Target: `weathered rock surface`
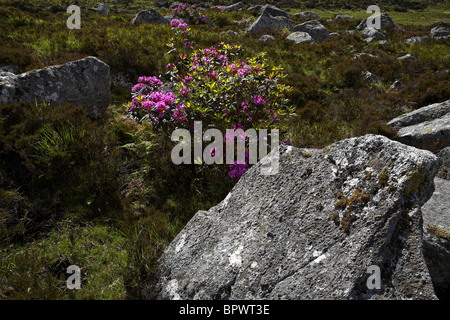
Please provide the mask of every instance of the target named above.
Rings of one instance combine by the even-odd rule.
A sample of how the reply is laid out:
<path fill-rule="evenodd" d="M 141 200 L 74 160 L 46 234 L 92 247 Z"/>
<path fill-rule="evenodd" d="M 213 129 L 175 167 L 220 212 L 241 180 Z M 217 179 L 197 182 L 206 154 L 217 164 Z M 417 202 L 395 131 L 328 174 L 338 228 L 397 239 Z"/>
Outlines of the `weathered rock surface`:
<path fill-rule="evenodd" d="M 97 9 L 97 13 L 104 15 L 106 15 L 110 12 L 109 11 L 105 3 L 103 2 L 102 2 L 98 4 Z"/>
<path fill-rule="evenodd" d="M 420 43 L 427 39 L 427 37 L 421 36 L 413 36 L 415 37 L 411 37 L 406 40 L 406 43 L 411 44 L 416 43 Z"/>
<path fill-rule="evenodd" d="M 298 17 L 304 19 L 318 19 L 319 17 L 320 16 L 316 13 L 309 11 L 304 11 L 306 12 L 301 12 L 293 15 L 294 17 Z"/>
<path fill-rule="evenodd" d="M 450 146 L 450 100 L 447 101 L 430 105 L 419 109 L 396 118 L 387 123 L 395 129 L 399 129 L 396 139 L 406 144 L 420 148 L 435 151 Z"/>
<path fill-rule="evenodd" d="M 389 90 L 392 91 L 402 91 L 400 90 L 404 89 L 404 85 L 399 80 L 395 80 L 393 84 L 391 85 Z"/>
<path fill-rule="evenodd" d="M 314 39 L 307 33 L 305 32 L 293 32 L 285 39 L 293 41 L 297 44 L 304 43 L 315 43 Z"/>
<path fill-rule="evenodd" d="M 255 5 L 250 7 L 246 10 L 249 11 L 259 11 L 261 10 L 263 6 L 261 5 Z"/>
<path fill-rule="evenodd" d="M 430 34 L 433 38 L 445 38 L 450 37 L 450 30 L 445 27 L 441 26 L 439 26 L 431 29 Z"/>
<path fill-rule="evenodd" d="M 272 5 L 265 5 L 260 9 L 259 14 L 269 13 L 272 17 L 276 17 L 280 16 L 285 17 L 290 19 L 290 14 Z"/>
<path fill-rule="evenodd" d="M 381 79 L 375 75 L 368 71 L 364 71 L 366 72 L 362 72 L 362 75 L 365 81 L 369 82 L 373 84 L 377 84 L 381 82 Z"/>
<path fill-rule="evenodd" d="M 411 54 L 407 54 L 403 56 L 397 58 L 397 60 L 416 60 L 416 58 Z"/>
<path fill-rule="evenodd" d="M 343 15 L 339 14 L 338 15 L 337 14 L 335 18 L 336 20 L 349 19 L 354 19 L 354 17 L 349 15 Z"/>
<path fill-rule="evenodd" d="M 260 42 L 273 41 L 276 39 L 273 36 L 269 35 L 264 35 L 260 37 L 259 40 Z"/>
<path fill-rule="evenodd" d="M 246 32 L 255 33 L 262 33 L 267 31 L 280 30 L 286 28 L 291 29 L 291 19 L 287 17 L 283 16 L 273 16 L 265 11 L 258 19 L 254 21 L 250 27 L 246 29 Z"/>
<path fill-rule="evenodd" d="M 387 13 L 381 13 L 380 15 L 372 17 L 371 19 L 377 19 L 379 18 L 381 23 L 380 25 L 380 29 L 382 30 L 393 29 L 395 30 L 399 29 L 398 25 L 391 19 Z M 361 31 L 368 27 L 373 27 L 367 25 L 367 20 L 369 19 L 364 19 L 357 27 L 356 29 L 360 31 Z"/>
<path fill-rule="evenodd" d="M 320 43 L 321 42 L 325 40 L 330 38 L 329 32 L 327 30 L 320 22 L 316 20 L 312 20 L 295 26 L 296 27 L 292 28 L 292 32 L 305 32 L 309 34 L 315 41 Z"/>
<path fill-rule="evenodd" d="M 429 151 L 416 149 L 380 136 L 368 135 L 338 142 L 322 150 L 307 150 L 284 146 L 280 146 L 279 171 L 276 175 L 262 175 L 260 170 L 276 158 L 275 154 L 266 157 L 245 174 L 221 203 L 207 211 L 199 211 L 172 242 L 161 257 L 157 279 L 148 289 L 148 298 L 167 299 L 436 299 L 430 277 L 422 255 L 422 217 L 420 206 L 427 201 L 433 192 L 433 179 L 439 163 L 438 158 Z M 370 265 L 379 266 L 381 273 L 381 289 L 368 289 L 366 283 L 369 276 L 366 272 Z"/>
<path fill-rule="evenodd" d="M 168 24 L 169 22 L 170 21 L 163 16 L 156 10 L 152 8 L 145 10 L 141 11 L 136 15 L 132 21 L 133 24 L 145 23 L 158 24 Z"/>
<path fill-rule="evenodd" d="M 382 33 L 372 28 L 365 28 L 361 33 L 361 35 L 366 36 L 364 37 L 372 38 L 375 40 L 386 40 L 386 36 Z"/>
<path fill-rule="evenodd" d="M 435 191 L 430 199 L 422 208 L 423 215 L 424 239 L 424 257 L 430 273 L 435 291 L 439 299 L 450 300 L 450 208 L 450 181 L 438 178 L 435 178 Z"/>
<path fill-rule="evenodd" d="M 87 57 L 83 59 L 74 61 L 61 65 L 53 66 L 16 75 L 10 74 L 9 76 L 0 78 L 0 105 L 17 102 L 21 100 L 33 104 L 37 103 L 41 105 L 44 101 L 47 103 L 58 105 L 69 103 L 84 107 L 88 115 L 92 117 L 96 117 L 103 113 L 110 103 L 111 91 L 111 85 L 110 70 L 109 66 L 100 60 L 94 57 Z"/>
<path fill-rule="evenodd" d="M 245 7 L 243 3 L 242 2 L 238 2 L 238 3 L 233 4 L 224 8 L 223 11 L 227 12 L 236 11 L 243 9 Z"/>
<path fill-rule="evenodd" d="M 450 180 L 450 147 L 447 147 L 438 152 L 438 157 L 442 160 L 442 164 L 440 169 L 437 175 L 438 178 Z"/>

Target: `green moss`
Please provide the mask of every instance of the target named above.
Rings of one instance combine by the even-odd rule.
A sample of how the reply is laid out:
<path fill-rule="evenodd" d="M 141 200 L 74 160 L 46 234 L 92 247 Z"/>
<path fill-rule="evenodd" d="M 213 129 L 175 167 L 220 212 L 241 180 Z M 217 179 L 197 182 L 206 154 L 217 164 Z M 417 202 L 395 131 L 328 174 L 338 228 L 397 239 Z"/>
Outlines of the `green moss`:
<path fill-rule="evenodd" d="M 387 173 L 380 173 L 378 176 L 378 178 L 377 187 L 380 188 L 380 189 L 385 187 L 388 186 L 389 176 Z"/>
<path fill-rule="evenodd" d="M 450 241 L 450 232 L 446 230 L 433 225 L 428 225 L 427 227 L 427 231 L 433 234 L 437 237 L 445 240 Z"/>
<path fill-rule="evenodd" d="M 368 171 L 366 171 L 364 176 L 363 179 L 369 181 L 372 177 L 372 172 Z"/>
<path fill-rule="evenodd" d="M 409 171 L 407 174 L 407 178 L 405 182 L 406 187 L 405 188 L 405 195 L 408 199 L 411 195 L 417 192 L 422 182 L 423 183 L 425 179 L 425 169 L 423 164 L 419 163 L 419 164 L 410 166 Z"/>

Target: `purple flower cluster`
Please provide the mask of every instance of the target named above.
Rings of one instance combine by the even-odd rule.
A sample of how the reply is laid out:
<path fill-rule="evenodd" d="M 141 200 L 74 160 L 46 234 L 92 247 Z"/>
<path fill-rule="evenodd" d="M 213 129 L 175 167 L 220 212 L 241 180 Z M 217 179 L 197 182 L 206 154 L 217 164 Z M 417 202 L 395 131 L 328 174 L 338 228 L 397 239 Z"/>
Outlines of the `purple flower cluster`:
<path fill-rule="evenodd" d="M 186 6 L 188 5 L 181 4 L 176 7 L 172 10 L 172 15 L 179 18 L 188 19 L 190 23 L 204 23 L 206 20 L 206 16 L 200 13 L 195 4 Z"/>
<path fill-rule="evenodd" d="M 241 178 L 244 173 L 248 171 L 249 167 L 248 162 L 249 164 L 249 152 L 247 149 L 245 152 L 245 163 L 243 164 L 238 164 L 238 160 L 234 161 L 234 163 L 229 166 L 229 170 L 228 175 L 231 179 L 235 179 L 237 180 Z"/>

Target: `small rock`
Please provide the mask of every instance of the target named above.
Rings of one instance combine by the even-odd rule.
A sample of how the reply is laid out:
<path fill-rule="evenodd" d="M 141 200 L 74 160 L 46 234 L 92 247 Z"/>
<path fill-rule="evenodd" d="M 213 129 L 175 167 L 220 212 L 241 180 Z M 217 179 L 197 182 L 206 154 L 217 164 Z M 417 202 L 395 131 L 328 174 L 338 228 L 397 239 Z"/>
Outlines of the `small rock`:
<path fill-rule="evenodd" d="M 390 91 L 399 91 L 403 89 L 404 89 L 404 85 L 398 80 L 396 80 L 390 87 Z"/>
<path fill-rule="evenodd" d="M 354 19 L 354 17 L 349 15 L 336 15 L 335 19 L 337 20 L 348 19 Z"/>
<path fill-rule="evenodd" d="M 380 45 L 385 45 L 383 46 L 390 45 L 390 43 L 386 40 L 382 40 L 378 41 L 379 46 Z"/>
<path fill-rule="evenodd" d="M 358 59 L 362 57 L 378 58 L 378 56 L 372 54 L 366 53 L 358 53 L 354 55 L 353 59 Z"/>
<path fill-rule="evenodd" d="M 148 9 L 139 12 L 132 21 L 133 24 L 143 23 L 160 24 L 169 24 L 169 21 L 156 10 L 154 9 Z"/>
<path fill-rule="evenodd" d="M 305 32 L 297 31 L 299 32 L 293 32 L 285 39 L 293 41 L 297 44 L 304 43 L 312 43 L 316 42 L 314 40 L 309 33 Z"/>
<path fill-rule="evenodd" d="M 416 60 L 416 58 L 411 54 L 407 54 L 398 58 L 396 59 L 399 60 Z"/>
<path fill-rule="evenodd" d="M 415 43 L 419 43 L 423 42 L 426 38 L 427 37 L 419 36 L 413 36 L 415 37 L 411 37 L 406 40 L 406 43 L 410 44 Z"/>
<path fill-rule="evenodd" d="M 433 38 L 445 38 L 449 36 L 450 36 L 450 30 L 445 27 L 441 26 L 438 26 L 431 29 L 430 34 Z"/>
<path fill-rule="evenodd" d="M 243 3 L 242 2 L 238 2 L 238 3 L 233 4 L 224 8 L 223 11 L 227 12 L 236 11 L 243 9 L 245 7 Z"/>
<path fill-rule="evenodd" d="M 269 41 L 273 41 L 276 39 L 273 36 L 269 35 L 264 35 L 258 39 L 260 40 L 258 41 L 263 42 Z"/>
<path fill-rule="evenodd" d="M 104 15 L 106 15 L 110 12 L 109 11 L 105 3 L 104 2 L 100 2 L 102 3 L 99 3 L 97 9 L 97 13 Z"/>
<path fill-rule="evenodd" d="M 256 6 L 252 6 L 247 9 L 247 11 L 259 11 L 261 10 L 263 6 L 261 5 L 254 5 Z"/>
<path fill-rule="evenodd" d="M 239 33 L 232 30 L 227 30 L 229 31 L 223 31 L 219 34 L 225 34 L 237 36 L 239 35 Z"/>
<path fill-rule="evenodd" d="M 316 20 L 312 20 L 295 26 L 291 31 L 294 32 L 305 32 L 309 34 L 316 42 L 322 42 L 325 40 L 330 38 L 329 32 L 326 29 L 320 22 Z"/>
<path fill-rule="evenodd" d="M 295 17 L 306 19 L 317 19 L 321 17 L 316 13 L 309 11 L 304 11 L 306 12 L 302 12 L 292 15 Z"/>
<path fill-rule="evenodd" d="M 365 28 L 361 33 L 363 36 L 372 38 L 374 40 L 386 40 L 386 36 L 382 33 L 372 28 Z"/>
<path fill-rule="evenodd" d="M 370 72 L 368 71 L 364 71 L 366 72 L 362 72 L 362 73 L 364 80 L 374 84 L 377 84 L 381 82 L 381 80 L 376 76 Z"/>

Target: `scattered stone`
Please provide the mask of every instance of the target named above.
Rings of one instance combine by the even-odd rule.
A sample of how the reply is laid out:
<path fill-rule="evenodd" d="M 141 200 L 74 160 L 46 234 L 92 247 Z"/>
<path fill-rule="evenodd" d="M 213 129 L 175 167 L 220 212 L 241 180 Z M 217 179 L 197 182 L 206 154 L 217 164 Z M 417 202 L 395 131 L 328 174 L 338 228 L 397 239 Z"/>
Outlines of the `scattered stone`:
<path fill-rule="evenodd" d="M 276 17 L 280 16 L 285 17 L 290 19 L 290 14 L 274 6 L 270 5 L 266 5 L 262 7 L 259 12 L 261 15 L 265 13 L 267 13 L 271 15 L 272 17 Z"/>
<path fill-rule="evenodd" d="M 219 34 L 225 34 L 237 36 L 239 35 L 239 33 L 232 30 L 227 30 L 229 31 L 223 31 Z"/>
<path fill-rule="evenodd" d="M 438 177 L 442 179 L 450 180 L 450 147 L 446 147 L 440 151 L 437 155 L 442 160 L 442 164 L 437 176 Z"/>
<path fill-rule="evenodd" d="M 366 72 L 362 72 L 363 77 L 365 81 L 375 84 L 378 84 L 382 81 L 379 78 L 370 72 L 368 71 L 364 71 Z"/>
<path fill-rule="evenodd" d="M 382 33 L 372 28 L 365 28 L 361 33 L 363 36 L 371 38 L 374 40 L 386 40 L 386 36 Z"/>
<path fill-rule="evenodd" d="M 156 10 L 154 9 L 148 9 L 139 12 L 132 21 L 133 24 L 143 23 L 160 24 L 169 24 L 169 21 Z"/>
<path fill-rule="evenodd" d="M 252 6 L 247 9 L 247 11 L 259 11 L 261 10 L 263 6 L 261 5 L 254 5 L 256 6 Z"/>
<path fill-rule="evenodd" d="M 450 36 L 450 30 L 445 27 L 441 26 L 439 26 L 431 29 L 430 35 L 434 38 L 438 38 L 438 39 L 442 38 L 446 38 Z"/>
<path fill-rule="evenodd" d="M 413 36 L 415 37 L 411 37 L 406 40 L 406 43 L 410 44 L 415 43 L 420 43 L 424 41 L 427 37 L 419 36 Z"/>
<path fill-rule="evenodd" d="M 97 13 L 104 15 L 106 15 L 110 12 L 109 11 L 105 3 L 104 2 L 100 2 L 102 3 L 99 3 L 97 9 Z"/>
<path fill-rule="evenodd" d="M 41 69 L 31 71 L 16 75 L 12 74 L 6 77 L 0 79 L 0 105 L 18 102 L 21 100 L 33 104 L 39 104 L 48 103 L 57 105 L 61 105 L 69 103 L 78 106 L 82 106 L 90 117 L 96 117 L 102 114 L 109 104 L 111 95 L 111 85 L 110 70 L 109 66 L 97 58 L 93 57 L 86 57 L 86 58 L 74 61 L 61 65 L 52 66 Z"/>
<path fill-rule="evenodd" d="M 120 73 L 111 74 L 111 81 L 112 85 L 119 86 L 128 90 L 131 91 L 131 90 L 134 85 L 131 79 L 122 72 L 118 72 Z"/>
<path fill-rule="evenodd" d="M 261 170 L 278 156 L 270 155 L 247 171 L 224 200 L 207 211 L 198 211 L 166 249 L 160 259 L 156 279 L 149 287 L 147 299 L 225 299 L 233 300 L 286 299 L 291 300 L 316 299 L 436 299 L 429 273 L 422 254 L 422 215 L 420 207 L 430 198 L 433 191 L 433 181 L 439 161 L 431 152 L 410 147 L 381 136 L 368 135 L 340 141 L 322 150 L 306 151 L 284 145 L 279 147 L 279 172 L 274 175 L 262 175 Z M 367 287 L 367 268 L 374 265 L 381 269 L 381 288 L 372 290 Z"/>
<path fill-rule="evenodd" d="M 339 36 L 339 33 L 334 32 L 329 34 L 331 36 L 329 37 L 333 37 L 331 38 Z"/>
<path fill-rule="evenodd" d="M 336 15 L 335 19 L 337 20 L 348 19 L 354 19 L 354 17 L 349 15 Z"/>
<path fill-rule="evenodd" d="M 313 39 L 309 33 L 303 32 L 297 31 L 299 32 L 293 32 L 285 39 L 293 41 L 297 44 L 304 43 L 315 43 L 314 39 Z"/>
<path fill-rule="evenodd" d="M 254 21 L 250 27 L 246 29 L 246 32 L 255 33 L 262 33 L 267 31 L 280 30 L 285 28 L 290 29 L 291 27 L 291 19 L 284 16 L 271 16 L 268 12 L 264 12 L 258 19 Z"/>
<path fill-rule="evenodd" d="M 404 89 L 404 85 L 398 80 L 396 80 L 390 87 L 390 91 L 402 91 L 400 90 Z"/>
<path fill-rule="evenodd" d="M 402 60 L 400 61 L 407 60 L 416 60 L 416 58 L 411 54 L 407 54 L 398 58 L 396 59 L 398 60 Z"/>
<path fill-rule="evenodd" d="M 385 45 L 383 46 L 390 45 L 390 43 L 386 40 L 382 40 L 378 41 L 379 46 L 380 45 Z"/>
<path fill-rule="evenodd" d="M 322 42 L 325 40 L 330 38 L 329 32 L 327 30 L 320 22 L 316 20 L 312 20 L 295 26 L 291 31 L 294 32 L 305 32 L 309 34 L 316 42 Z"/>
<path fill-rule="evenodd" d="M 380 25 L 380 29 L 383 30 L 391 29 L 398 30 L 399 28 L 397 24 L 391 19 L 387 13 L 381 13 L 380 15 L 372 17 L 373 21 L 379 17 L 381 23 Z M 367 26 L 367 20 L 369 19 L 364 19 L 357 27 L 356 29 L 360 31 L 364 30 L 366 28 L 372 26 Z"/>
<path fill-rule="evenodd" d="M 227 12 L 236 11 L 243 9 L 245 7 L 243 3 L 242 2 L 238 2 L 238 3 L 233 4 L 224 8 L 223 11 Z"/>
<path fill-rule="evenodd" d="M 273 36 L 269 35 L 264 35 L 258 39 L 260 40 L 258 41 L 263 42 L 269 41 L 273 41 L 276 39 Z"/>
<path fill-rule="evenodd" d="M 321 17 L 318 14 L 310 11 L 304 11 L 306 12 L 302 12 L 292 15 L 295 17 L 301 18 L 304 19 L 318 19 Z"/>
<path fill-rule="evenodd" d="M 450 145 L 450 100 L 447 101 L 430 105 L 419 109 L 396 118 L 387 123 L 388 125 L 396 129 L 399 129 L 397 134 L 396 139 L 403 143 L 420 148 L 432 151 L 440 150 Z"/>
<path fill-rule="evenodd" d="M 378 58 L 378 56 L 372 54 L 366 53 L 358 53 L 354 55 L 353 59 L 358 59 L 362 57 Z"/>

